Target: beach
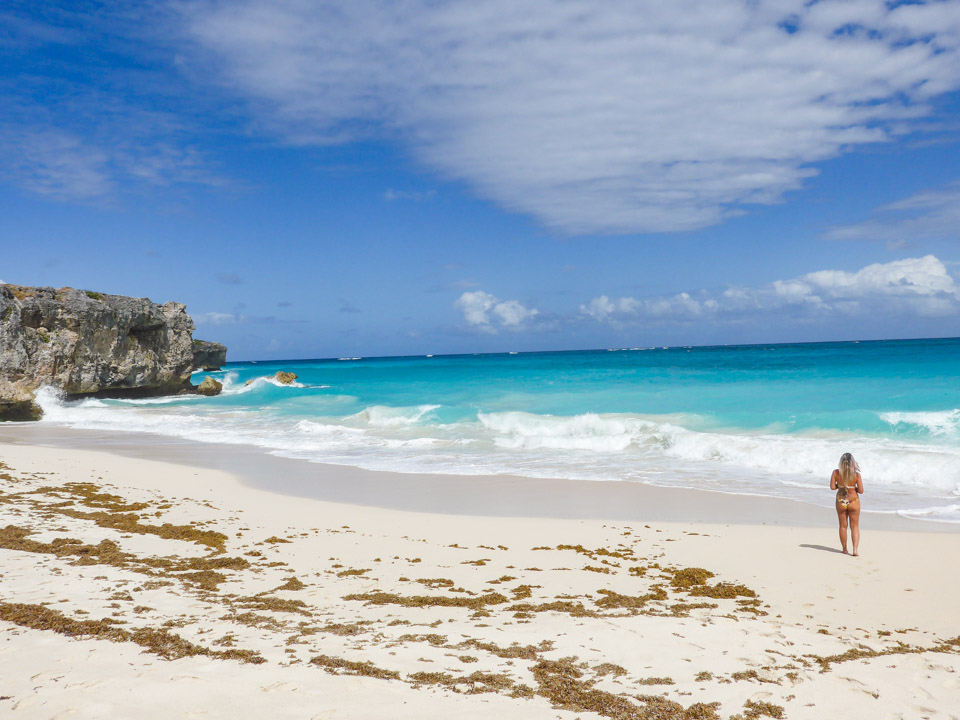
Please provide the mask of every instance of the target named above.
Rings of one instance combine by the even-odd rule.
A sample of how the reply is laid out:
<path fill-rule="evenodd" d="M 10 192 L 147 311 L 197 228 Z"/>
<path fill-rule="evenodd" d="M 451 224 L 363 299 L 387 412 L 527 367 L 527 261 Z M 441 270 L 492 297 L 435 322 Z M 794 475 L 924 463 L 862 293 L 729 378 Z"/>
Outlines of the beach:
<path fill-rule="evenodd" d="M 960 534 L 955 526 L 864 512 L 860 558 L 840 554 L 833 511 L 787 500 L 617 483 L 566 482 L 505 476 L 463 478 L 378 472 L 273 457 L 246 448 L 43 427 L 5 424 L 0 434 L 2 562 L 1 707 L 13 717 L 316 717 L 697 718 L 764 717 L 817 718 L 840 712 L 856 717 L 951 718 L 960 713 L 960 628 L 955 610 L 959 589 Z"/>

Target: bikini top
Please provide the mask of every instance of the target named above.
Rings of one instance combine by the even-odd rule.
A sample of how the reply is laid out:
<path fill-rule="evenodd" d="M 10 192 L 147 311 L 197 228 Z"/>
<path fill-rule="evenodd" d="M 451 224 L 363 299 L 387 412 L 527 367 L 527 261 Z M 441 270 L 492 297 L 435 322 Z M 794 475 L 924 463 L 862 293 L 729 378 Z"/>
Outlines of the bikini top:
<path fill-rule="evenodd" d="M 838 491 L 842 490 L 846 492 L 844 494 L 849 492 L 852 488 L 856 493 L 856 481 L 851 485 L 841 485 L 839 481 L 840 479 L 838 470 L 834 470 L 838 475 L 837 487 Z M 859 476 L 859 473 L 856 475 Z"/>

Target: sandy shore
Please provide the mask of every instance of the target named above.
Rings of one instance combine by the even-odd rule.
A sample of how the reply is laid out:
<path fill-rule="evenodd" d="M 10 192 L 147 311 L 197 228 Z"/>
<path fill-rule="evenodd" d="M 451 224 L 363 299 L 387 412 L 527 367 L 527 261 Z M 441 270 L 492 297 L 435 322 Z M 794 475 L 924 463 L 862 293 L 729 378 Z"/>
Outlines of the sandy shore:
<path fill-rule="evenodd" d="M 593 483 L 396 476 L 268 458 L 246 449 L 134 442 L 8 427 L 0 435 L 0 715 L 26 718 L 235 717 L 344 718 L 576 718 L 823 717 L 837 713 L 866 718 L 960 718 L 960 572 L 960 532 L 949 526 L 870 516 L 858 559 L 839 554 L 833 517 L 820 509 L 789 502 Z"/>

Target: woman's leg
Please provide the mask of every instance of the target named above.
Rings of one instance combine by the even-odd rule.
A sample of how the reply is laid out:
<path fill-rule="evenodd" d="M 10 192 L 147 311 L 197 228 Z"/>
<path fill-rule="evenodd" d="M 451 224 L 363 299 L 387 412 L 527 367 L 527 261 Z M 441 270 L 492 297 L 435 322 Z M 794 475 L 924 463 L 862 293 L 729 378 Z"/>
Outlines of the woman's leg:
<path fill-rule="evenodd" d="M 847 526 L 848 522 L 847 517 L 847 510 L 837 503 L 836 507 L 839 523 L 839 534 L 842 550 L 845 555 L 847 552 Z"/>
<path fill-rule="evenodd" d="M 858 547 L 860 539 L 859 519 L 860 513 L 859 502 L 857 506 L 849 508 L 849 515 L 851 535 L 853 547 L 853 555 L 858 557 Z"/>

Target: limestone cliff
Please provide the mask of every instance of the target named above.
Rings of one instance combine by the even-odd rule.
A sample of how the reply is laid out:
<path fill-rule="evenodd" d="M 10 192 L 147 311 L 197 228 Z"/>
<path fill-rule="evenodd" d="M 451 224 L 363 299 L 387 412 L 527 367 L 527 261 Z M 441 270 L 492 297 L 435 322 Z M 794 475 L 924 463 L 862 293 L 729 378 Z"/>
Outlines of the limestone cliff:
<path fill-rule="evenodd" d="M 193 360 L 193 368 L 211 371 L 220 370 L 226 362 L 226 354 L 227 350 L 226 346 L 220 343 L 194 339 L 193 344 L 194 359 Z"/>
<path fill-rule="evenodd" d="M 24 407 L 24 394 L 46 385 L 56 387 L 68 395 L 135 396 L 169 394 L 192 390 L 189 380 L 194 364 L 193 322 L 182 303 L 169 302 L 161 306 L 146 299 L 104 294 L 67 288 L 29 287 L 0 284 L 0 382 L 0 420 L 5 407 L 11 419 L 20 419 L 34 411 Z"/>

